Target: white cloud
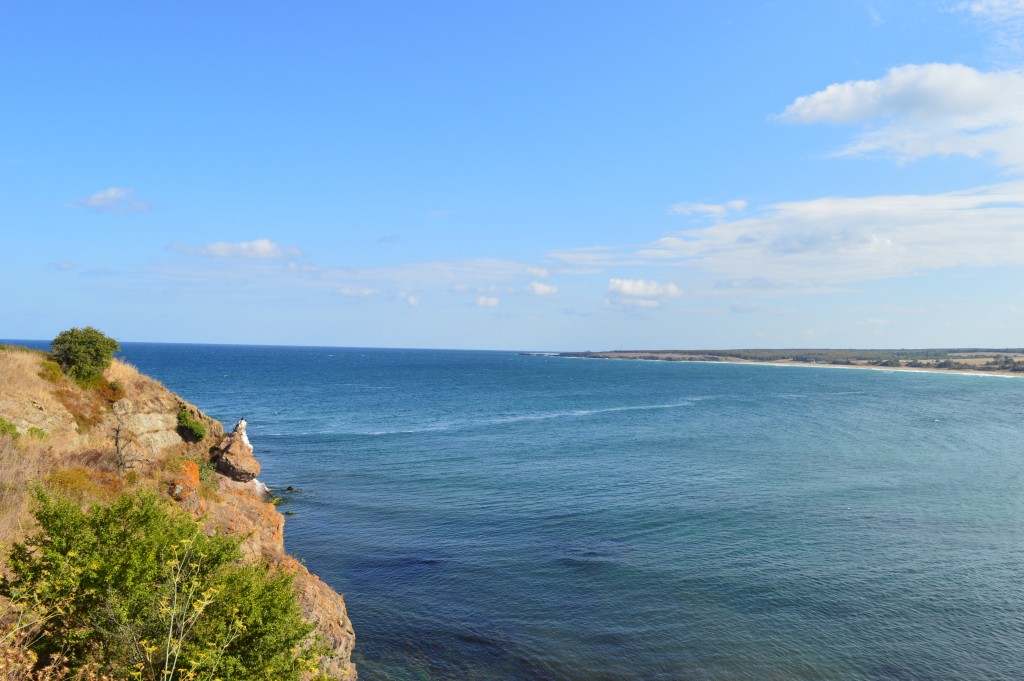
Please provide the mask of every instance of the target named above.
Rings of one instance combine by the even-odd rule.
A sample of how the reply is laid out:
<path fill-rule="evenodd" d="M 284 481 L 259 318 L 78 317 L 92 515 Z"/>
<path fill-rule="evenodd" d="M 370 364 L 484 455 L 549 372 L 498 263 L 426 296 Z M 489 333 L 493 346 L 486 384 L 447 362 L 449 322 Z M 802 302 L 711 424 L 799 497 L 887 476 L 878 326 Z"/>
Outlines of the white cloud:
<path fill-rule="evenodd" d="M 920 272 L 955 267 L 988 267 L 1024 264 L 1024 181 L 931 195 L 898 195 L 855 198 L 831 197 L 770 205 L 752 217 L 723 222 L 656 240 L 642 248 L 603 249 L 604 264 L 680 266 L 703 269 L 718 277 L 724 290 L 760 293 L 799 289 L 819 290 L 855 282 L 904 276 Z M 608 288 L 617 292 L 653 290 L 652 283 L 641 280 L 612 280 Z"/>
<path fill-rule="evenodd" d="M 126 187 L 111 187 L 95 193 L 90 196 L 75 203 L 74 207 L 87 208 L 99 212 L 125 214 L 132 214 L 145 212 L 151 209 L 151 204 L 134 198 L 134 190 Z"/>
<path fill-rule="evenodd" d="M 1005 17 L 1019 15 L 1024 15 L 1024 0 L 973 0 L 975 1 L 962 3 L 959 8 L 965 9 L 976 15 Z"/>
<path fill-rule="evenodd" d="M 674 282 L 663 283 L 639 279 L 633 279 L 611 278 L 608 284 L 608 294 L 605 299 L 605 306 L 622 305 L 647 308 L 651 308 L 659 306 L 662 300 L 679 296 L 682 292 Z"/>
<path fill-rule="evenodd" d="M 420 297 L 414 294 L 409 293 L 405 291 L 403 291 L 398 294 L 399 299 L 403 300 L 410 306 L 417 306 L 421 303 Z"/>
<path fill-rule="evenodd" d="M 760 307 L 757 303 L 744 302 L 736 302 L 729 306 L 730 312 L 739 314 L 759 312 Z"/>
<path fill-rule="evenodd" d="M 547 278 L 550 274 L 549 270 L 545 268 L 530 266 L 526 267 L 526 273 L 533 276 L 541 278 Z"/>
<path fill-rule="evenodd" d="M 76 266 L 74 262 L 68 261 L 62 261 L 52 265 L 53 268 L 62 271 L 66 271 L 74 269 Z"/>
<path fill-rule="evenodd" d="M 838 155 L 890 154 L 903 161 L 934 155 L 992 156 L 1000 165 L 1024 172 L 1024 74 L 1011 70 L 982 72 L 961 64 L 926 64 L 894 67 L 883 78 L 833 84 L 818 92 L 798 98 L 775 118 L 785 123 L 879 123 L 878 127 L 863 132 L 850 144 L 839 151 Z"/>
<path fill-rule="evenodd" d="M 681 291 L 677 285 L 671 282 L 662 284 L 658 282 L 639 279 L 625 279 L 613 278 L 609 280 L 608 291 L 625 297 L 646 298 L 657 298 L 676 297 L 680 295 Z"/>
<path fill-rule="evenodd" d="M 175 249 L 181 252 L 190 254 L 221 258 L 234 258 L 265 259 L 282 258 L 286 256 L 286 251 L 277 244 L 267 239 L 257 239 L 253 241 L 232 243 L 226 242 L 214 242 L 201 247 L 191 247 L 176 245 Z M 293 248 L 287 248 L 287 255 L 297 256 L 301 255 L 301 250 Z"/>
<path fill-rule="evenodd" d="M 558 293 L 558 288 L 557 286 L 545 284 L 541 282 L 534 281 L 530 283 L 529 288 L 530 293 L 537 296 L 546 296 L 553 295 Z"/>
<path fill-rule="evenodd" d="M 381 292 L 376 289 L 365 287 L 339 287 L 336 292 L 345 297 L 358 298 L 364 298 L 373 297 L 379 295 Z"/>
<path fill-rule="evenodd" d="M 479 296 L 477 299 L 476 303 L 478 307 L 484 307 L 493 308 L 498 306 L 500 301 L 497 297 Z"/>
<path fill-rule="evenodd" d="M 727 214 L 733 212 L 739 212 L 745 210 L 747 206 L 747 201 L 740 199 L 735 199 L 722 204 L 691 203 L 685 202 L 677 203 L 671 206 L 668 210 L 669 214 L 680 215 L 704 215 L 719 219 L 723 218 Z"/>

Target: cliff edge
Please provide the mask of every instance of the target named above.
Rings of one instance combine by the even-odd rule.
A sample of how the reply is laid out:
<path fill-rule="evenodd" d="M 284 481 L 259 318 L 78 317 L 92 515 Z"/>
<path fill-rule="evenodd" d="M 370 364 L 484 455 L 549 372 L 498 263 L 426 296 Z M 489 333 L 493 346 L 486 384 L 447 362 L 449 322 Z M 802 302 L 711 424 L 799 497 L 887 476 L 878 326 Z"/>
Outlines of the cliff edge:
<path fill-rule="evenodd" d="M 135 488 L 153 488 L 202 520 L 206 532 L 226 531 L 244 537 L 241 547 L 245 560 L 260 560 L 294 575 L 294 589 L 304 617 L 316 626 L 316 632 L 328 649 L 321 659 L 321 671 L 332 679 L 357 679 L 351 655 L 356 637 L 342 597 L 284 551 L 284 517 L 270 501 L 268 490 L 257 478 L 260 468 L 242 421 L 228 434 L 222 424 L 127 363 L 114 360 L 99 387 L 83 388 L 62 374 L 43 352 L 0 345 L 0 468 L 4 479 L 0 487 L 0 544 L 6 544 L 32 531 L 30 489 L 40 483 L 87 502 L 105 502 Z"/>

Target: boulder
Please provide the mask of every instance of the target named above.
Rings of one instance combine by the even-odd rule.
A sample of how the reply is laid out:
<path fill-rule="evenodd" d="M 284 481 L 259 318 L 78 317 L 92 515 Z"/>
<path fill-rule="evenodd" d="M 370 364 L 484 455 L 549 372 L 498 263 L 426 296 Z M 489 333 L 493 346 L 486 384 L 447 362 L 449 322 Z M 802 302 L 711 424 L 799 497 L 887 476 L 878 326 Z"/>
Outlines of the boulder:
<path fill-rule="evenodd" d="M 245 431 L 245 421 L 242 419 L 231 434 L 224 437 L 217 447 L 213 457 L 217 471 L 233 480 L 241 482 L 248 482 L 254 479 L 260 472 L 260 465 L 253 455 L 253 450 Z"/>

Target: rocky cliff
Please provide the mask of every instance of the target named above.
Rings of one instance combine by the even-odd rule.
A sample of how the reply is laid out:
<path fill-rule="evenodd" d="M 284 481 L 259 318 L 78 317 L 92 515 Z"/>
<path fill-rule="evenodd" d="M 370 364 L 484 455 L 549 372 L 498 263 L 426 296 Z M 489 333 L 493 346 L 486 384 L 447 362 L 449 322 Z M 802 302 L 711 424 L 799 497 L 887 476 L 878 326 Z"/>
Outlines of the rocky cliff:
<path fill-rule="evenodd" d="M 129 365 L 117 361 L 107 370 L 103 387 L 83 389 L 56 371 L 42 353 L 0 346 L 0 433 L 6 425 L 7 435 L 0 435 L 0 468 L 6 479 L 0 487 L 0 543 L 17 537 L 29 529 L 28 488 L 40 481 L 87 500 L 107 500 L 126 490 L 140 486 L 153 487 L 202 520 L 209 532 L 223 530 L 243 536 L 242 550 L 247 560 L 263 560 L 294 575 L 295 590 L 305 617 L 313 623 L 330 652 L 322 658 L 321 670 L 331 678 L 356 679 L 356 670 L 350 658 L 355 638 L 343 598 L 284 551 L 284 517 L 271 502 L 266 487 L 257 479 L 260 469 L 242 422 L 228 435 L 222 424 Z M 182 428 L 182 421 L 202 424 L 202 428 Z"/>

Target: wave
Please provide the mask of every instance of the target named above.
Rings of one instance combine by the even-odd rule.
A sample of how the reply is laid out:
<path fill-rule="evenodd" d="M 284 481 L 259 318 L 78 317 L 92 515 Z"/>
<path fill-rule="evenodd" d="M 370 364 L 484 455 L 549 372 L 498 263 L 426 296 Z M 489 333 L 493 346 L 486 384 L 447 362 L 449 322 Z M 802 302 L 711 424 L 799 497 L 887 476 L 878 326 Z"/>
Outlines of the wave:
<path fill-rule="evenodd" d="M 357 431 L 337 434 L 360 436 L 382 436 L 464 430 L 473 428 L 497 426 L 526 422 L 573 418 L 582 418 L 609 413 L 686 408 L 710 396 L 702 396 L 669 403 L 607 407 L 603 408 L 570 410 L 535 414 L 522 414 L 502 417 L 450 422 L 399 429 L 368 431 Z"/>

